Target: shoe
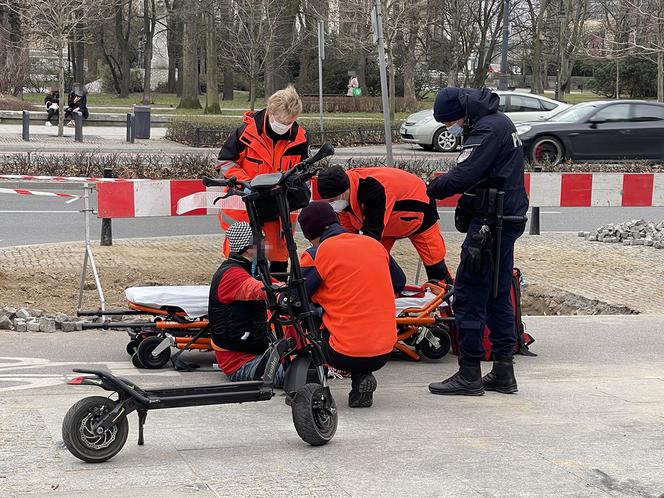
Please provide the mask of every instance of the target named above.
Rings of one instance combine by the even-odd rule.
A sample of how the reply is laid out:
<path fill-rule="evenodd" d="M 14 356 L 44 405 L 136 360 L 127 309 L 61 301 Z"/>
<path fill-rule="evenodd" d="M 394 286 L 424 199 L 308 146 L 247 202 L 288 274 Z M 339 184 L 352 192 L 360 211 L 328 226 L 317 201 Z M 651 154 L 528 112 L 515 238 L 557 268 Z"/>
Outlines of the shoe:
<path fill-rule="evenodd" d="M 460 364 L 459 371 L 447 379 L 440 382 L 430 384 L 429 389 L 431 393 L 441 395 L 456 395 L 479 396 L 484 395 L 484 386 L 482 381 L 481 372 L 480 361 L 473 361 L 460 359 Z"/>
<path fill-rule="evenodd" d="M 53 125 L 50 121 L 46 121 L 44 125 L 44 126 L 48 127 L 52 127 Z"/>
<path fill-rule="evenodd" d="M 72 120 L 66 125 L 69 127 L 75 127 L 75 124 L 73 120 Z"/>
<path fill-rule="evenodd" d="M 517 382 L 514 373 L 512 357 L 507 357 L 495 356 L 492 371 L 482 378 L 484 389 L 488 391 L 494 391 L 506 394 L 512 394 L 518 392 Z"/>
<path fill-rule="evenodd" d="M 349 394 L 348 401 L 349 407 L 356 408 L 371 407 L 373 403 L 373 392 L 376 390 L 377 384 L 375 377 L 371 374 L 361 376 L 357 383 L 353 382 L 354 385 Z"/>

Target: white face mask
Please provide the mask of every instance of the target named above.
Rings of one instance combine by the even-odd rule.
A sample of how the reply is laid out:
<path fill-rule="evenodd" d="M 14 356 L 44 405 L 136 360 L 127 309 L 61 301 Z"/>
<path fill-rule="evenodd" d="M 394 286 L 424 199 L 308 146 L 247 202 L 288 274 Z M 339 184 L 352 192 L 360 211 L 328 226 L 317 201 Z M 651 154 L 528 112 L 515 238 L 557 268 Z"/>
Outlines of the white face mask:
<path fill-rule="evenodd" d="M 333 208 L 335 212 L 340 212 L 344 210 L 348 205 L 349 204 L 347 200 L 341 199 L 339 199 L 334 201 L 330 202 L 330 204 Z"/>
<path fill-rule="evenodd" d="M 288 125 L 285 125 L 277 121 L 270 120 L 270 126 L 275 133 L 279 135 L 283 135 L 287 133 L 291 128 L 292 127 L 292 123 Z"/>

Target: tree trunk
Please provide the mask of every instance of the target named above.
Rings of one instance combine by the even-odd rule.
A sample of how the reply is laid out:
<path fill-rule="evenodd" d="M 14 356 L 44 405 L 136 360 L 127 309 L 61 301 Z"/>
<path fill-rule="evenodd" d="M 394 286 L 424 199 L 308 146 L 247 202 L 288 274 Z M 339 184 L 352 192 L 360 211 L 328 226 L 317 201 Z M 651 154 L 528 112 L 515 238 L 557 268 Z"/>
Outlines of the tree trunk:
<path fill-rule="evenodd" d="M 233 14 L 232 5 L 230 0 L 221 0 L 220 5 L 222 21 L 220 27 L 220 44 L 227 47 L 230 42 L 230 29 L 232 29 L 232 24 Z M 234 100 L 234 81 L 233 62 L 228 57 L 224 56 L 222 59 L 223 75 L 223 101 Z"/>
<path fill-rule="evenodd" d="M 58 137 L 62 137 L 64 134 L 64 111 L 66 103 L 66 98 L 64 76 L 64 67 L 65 63 L 64 56 L 64 45 L 65 41 L 61 40 L 58 46 L 58 83 L 60 99 L 59 110 L 58 133 Z"/>
<path fill-rule="evenodd" d="M 256 76 L 252 74 L 250 77 L 250 93 L 249 97 L 250 101 L 250 110 L 253 111 L 255 110 L 255 105 L 256 95 L 255 97 L 256 89 L 256 81 L 255 83 Z"/>
<path fill-rule="evenodd" d="M 388 51 L 387 49 L 389 65 L 388 80 L 388 93 L 390 101 L 389 104 L 390 118 L 391 122 L 395 120 L 396 107 L 395 76 L 395 67 L 393 55 L 392 43 L 388 43 Z"/>
<path fill-rule="evenodd" d="M 178 108 L 183 108 L 200 109 L 201 105 L 198 97 L 199 83 L 198 58 L 197 42 L 198 38 L 197 21 L 198 17 L 195 12 L 187 12 L 184 20 L 183 33 L 183 49 L 181 81 L 182 81 L 182 91 L 180 103 Z"/>
<path fill-rule="evenodd" d="M 168 13 L 167 26 L 167 41 L 168 65 L 168 70 L 167 91 L 170 93 L 179 93 L 179 87 L 178 76 L 182 74 L 178 69 L 181 69 L 182 47 L 182 23 L 180 18 L 181 4 L 181 0 L 173 0 L 170 6 L 167 2 Z"/>
<path fill-rule="evenodd" d="M 119 90 L 119 94 L 120 98 L 126 98 L 129 96 L 130 76 L 130 62 L 129 57 L 130 51 L 129 40 L 131 32 L 132 8 L 131 2 L 127 4 L 128 12 L 127 11 L 126 30 L 125 32 L 124 8 L 124 4 L 123 0 L 116 0 L 115 23 L 115 28 L 119 49 Z"/>
<path fill-rule="evenodd" d="M 219 101 L 218 79 L 217 50 L 217 43 L 214 7 L 211 5 L 204 13 L 206 37 L 206 103 L 205 114 L 220 114 L 221 112 Z"/>
<path fill-rule="evenodd" d="M 156 23 L 156 9 L 155 0 L 143 0 L 144 18 L 144 35 L 145 39 L 144 58 L 144 70 L 143 93 L 142 104 L 151 104 L 151 66 L 153 54 L 153 40 Z"/>
<path fill-rule="evenodd" d="M 664 102 L 664 52 L 660 50 L 657 54 L 657 98 L 658 102 Z"/>

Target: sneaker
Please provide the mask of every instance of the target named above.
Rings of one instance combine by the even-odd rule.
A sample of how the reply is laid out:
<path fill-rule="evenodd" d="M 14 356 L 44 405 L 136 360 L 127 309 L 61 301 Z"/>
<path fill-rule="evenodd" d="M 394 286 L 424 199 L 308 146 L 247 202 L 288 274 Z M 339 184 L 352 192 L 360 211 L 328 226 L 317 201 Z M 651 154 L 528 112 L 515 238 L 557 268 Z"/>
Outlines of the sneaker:
<path fill-rule="evenodd" d="M 69 127 L 75 127 L 75 123 L 72 119 L 67 125 Z"/>
<path fill-rule="evenodd" d="M 44 126 L 48 127 L 52 127 L 53 125 L 50 121 L 46 121 L 44 124 Z"/>
<path fill-rule="evenodd" d="M 377 384 L 375 377 L 371 374 L 367 374 L 361 378 L 349 393 L 348 401 L 349 407 L 356 408 L 371 407 L 373 402 L 373 392 L 376 390 Z"/>

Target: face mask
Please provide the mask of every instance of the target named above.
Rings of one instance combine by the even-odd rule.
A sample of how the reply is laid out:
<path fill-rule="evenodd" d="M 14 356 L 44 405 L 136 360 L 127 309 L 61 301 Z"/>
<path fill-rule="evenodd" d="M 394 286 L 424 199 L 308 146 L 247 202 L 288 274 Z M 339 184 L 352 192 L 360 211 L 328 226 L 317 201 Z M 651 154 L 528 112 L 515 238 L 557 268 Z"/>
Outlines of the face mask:
<path fill-rule="evenodd" d="M 452 136 L 456 137 L 460 137 L 463 133 L 463 128 L 458 122 L 447 128 L 447 130 Z"/>
<path fill-rule="evenodd" d="M 279 135 L 283 135 L 287 133 L 290 129 L 292 125 L 293 124 L 287 125 L 285 125 L 277 121 L 274 121 L 270 120 L 270 126 L 275 133 Z"/>
<path fill-rule="evenodd" d="M 347 200 L 339 199 L 340 200 L 335 200 L 330 203 L 335 212 L 340 212 L 344 210 L 348 205 L 349 204 Z"/>

